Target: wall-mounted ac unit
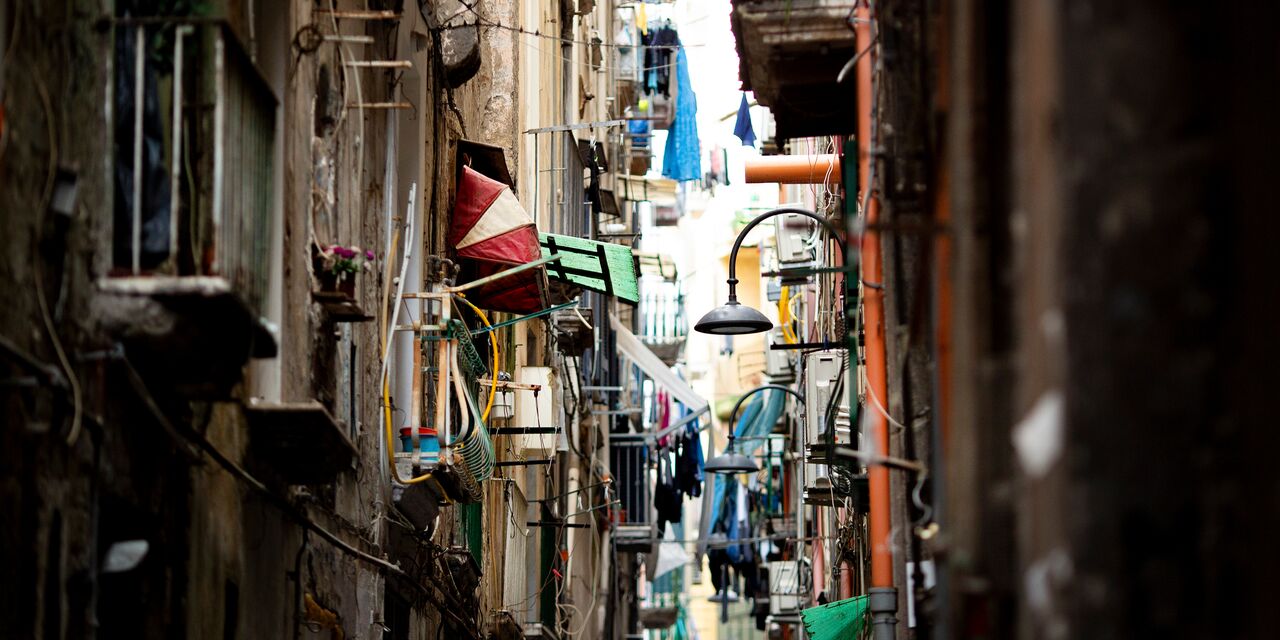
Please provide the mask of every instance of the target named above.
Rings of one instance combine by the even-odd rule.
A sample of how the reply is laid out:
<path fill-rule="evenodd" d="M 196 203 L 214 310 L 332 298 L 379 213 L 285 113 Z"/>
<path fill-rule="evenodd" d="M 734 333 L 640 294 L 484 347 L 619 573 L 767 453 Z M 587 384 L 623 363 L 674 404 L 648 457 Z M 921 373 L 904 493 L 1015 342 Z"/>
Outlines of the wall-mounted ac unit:
<path fill-rule="evenodd" d="M 807 354 L 804 358 L 805 364 L 805 377 L 804 386 L 806 401 L 805 406 L 806 444 L 816 444 L 826 430 L 826 416 L 833 397 L 837 390 L 844 365 L 845 350 L 826 350 Z"/>
<path fill-rule="evenodd" d="M 813 249 L 806 244 L 812 232 L 812 228 L 807 217 L 796 214 L 784 214 L 775 218 L 776 240 L 775 244 L 778 262 L 784 265 L 811 262 L 814 258 Z"/>
<path fill-rule="evenodd" d="M 542 388 L 536 393 L 526 390 L 516 390 L 514 415 L 511 421 L 511 429 L 524 431 L 511 436 L 511 446 L 518 455 L 529 457 L 550 457 L 557 448 L 562 420 L 560 408 L 560 387 L 555 370 L 550 367 L 521 366 L 516 369 L 515 382 L 525 385 L 538 385 Z"/>

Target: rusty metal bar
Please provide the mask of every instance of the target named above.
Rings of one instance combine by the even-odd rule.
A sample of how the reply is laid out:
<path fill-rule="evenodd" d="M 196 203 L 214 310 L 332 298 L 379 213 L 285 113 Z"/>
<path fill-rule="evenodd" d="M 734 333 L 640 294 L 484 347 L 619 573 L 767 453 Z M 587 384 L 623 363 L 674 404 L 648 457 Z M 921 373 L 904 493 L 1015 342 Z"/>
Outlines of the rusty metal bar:
<path fill-rule="evenodd" d="M 560 260 L 562 256 L 559 252 L 522 265 L 458 286 L 445 288 L 445 291 L 449 293 L 458 293 L 503 279 L 524 271 L 542 266 L 548 263 Z"/>
<path fill-rule="evenodd" d="M 351 67 L 372 68 L 412 68 L 412 62 L 408 60 L 353 60 L 345 62 L 345 66 Z"/>
<path fill-rule="evenodd" d="M 313 12 L 324 14 L 328 14 L 338 18 L 342 18 L 366 20 L 397 20 L 401 17 L 400 13 L 389 10 L 336 10 L 325 8 L 316 8 Z"/>
<path fill-rule="evenodd" d="M 373 102 L 371 103 L 348 103 L 346 108 L 365 109 L 409 109 L 413 106 L 407 102 Z"/>

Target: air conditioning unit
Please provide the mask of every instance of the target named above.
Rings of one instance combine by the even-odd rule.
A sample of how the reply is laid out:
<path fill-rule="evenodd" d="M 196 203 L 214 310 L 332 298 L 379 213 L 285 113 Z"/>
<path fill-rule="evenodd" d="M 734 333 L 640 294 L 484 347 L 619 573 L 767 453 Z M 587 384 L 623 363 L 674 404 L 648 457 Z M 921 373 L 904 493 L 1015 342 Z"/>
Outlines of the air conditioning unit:
<path fill-rule="evenodd" d="M 814 260 L 813 249 L 806 244 L 812 231 L 807 217 L 796 214 L 785 214 L 777 217 L 775 225 L 776 239 L 775 243 L 778 262 L 784 265 L 793 265 L 799 263 L 807 263 Z"/>
<path fill-rule="evenodd" d="M 536 393 L 526 390 L 516 390 L 515 409 L 511 424 L 512 431 L 524 431 L 511 436 L 511 446 L 517 454 L 527 457 L 550 457 L 557 448 L 561 420 L 559 399 L 560 389 L 555 369 L 548 367 L 522 366 L 516 369 L 515 382 L 524 385 L 538 385 L 542 388 Z"/>
<path fill-rule="evenodd" d="M 767 334 L 766 341 L 766 354 L 765 372 L 771 383 L 783 383 L 795 381 L 795 373 L 789 350 L 773 350 L 772 345 L 784 343 L 782 327 L 776 327 Z"/>
<path fill-rule="evenodd" d="M 838 391 L 840 378 L 844 365 L 846 352 L 842 350 L 827 350 L 810 353 L 805 356 L 805 379 L 804 386 L 806 401 L 805 406 L 806 444 L 816 444 L 825 432 L 825 418 L 833 397 Z"/>

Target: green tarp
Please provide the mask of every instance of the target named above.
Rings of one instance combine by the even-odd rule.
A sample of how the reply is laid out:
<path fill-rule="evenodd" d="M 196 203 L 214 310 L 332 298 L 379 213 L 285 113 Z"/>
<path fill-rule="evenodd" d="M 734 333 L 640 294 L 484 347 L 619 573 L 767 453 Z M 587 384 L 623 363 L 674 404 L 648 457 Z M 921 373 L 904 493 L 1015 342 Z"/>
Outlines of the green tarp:
<path fill-rule="evenodd" d="M 630 247 L 557 234 L 539 233 L 539 239 L 543 258 L 558 253 L 562 256 L 560 261 L 547 264 L 546 269 L 548 277 L 616 297 L 634 304 L 639 303 L 639 292 L 635 264 Z"/>
<path fill-rule="evenodd" d="M 864 595 L 802 610 L 801 615 L 807 634 L 811 640 L 856 640 L 862 637 L 868 626 L 868 596 Z"/>

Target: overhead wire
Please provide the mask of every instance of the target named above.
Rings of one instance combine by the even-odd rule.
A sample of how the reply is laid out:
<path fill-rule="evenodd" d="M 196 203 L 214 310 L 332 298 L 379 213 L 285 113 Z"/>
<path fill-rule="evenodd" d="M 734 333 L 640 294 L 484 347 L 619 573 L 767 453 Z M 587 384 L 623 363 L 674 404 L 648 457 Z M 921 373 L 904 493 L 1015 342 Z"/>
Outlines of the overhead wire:
<path fill-rule="evenodd" d="M 193 430 L 187 430 L 182 437 L 193 442 L 232 476 L 266 499 L 270 504 L 308 531 L 313 532 L 340 551 L 356 559 L 403 578 L 418 589 L 440 609 L 441 613 L 464 627 L 469 624 L 436 596 L 433 591 L 422 585 L 400 566 L 356 548 L 313 520 L 303 511 L 284 497 L 274 492 L 242 467 L 224 454 L 205 436 Z M 166 431 L 176 434 L 179 430 L 160 409 L 141 377 L 126 356 L 120 359 L 131 385 L 143 400 L 155 420 L 167 426 Z M 471 638 L 479 638 L 473 632 Z"/>

